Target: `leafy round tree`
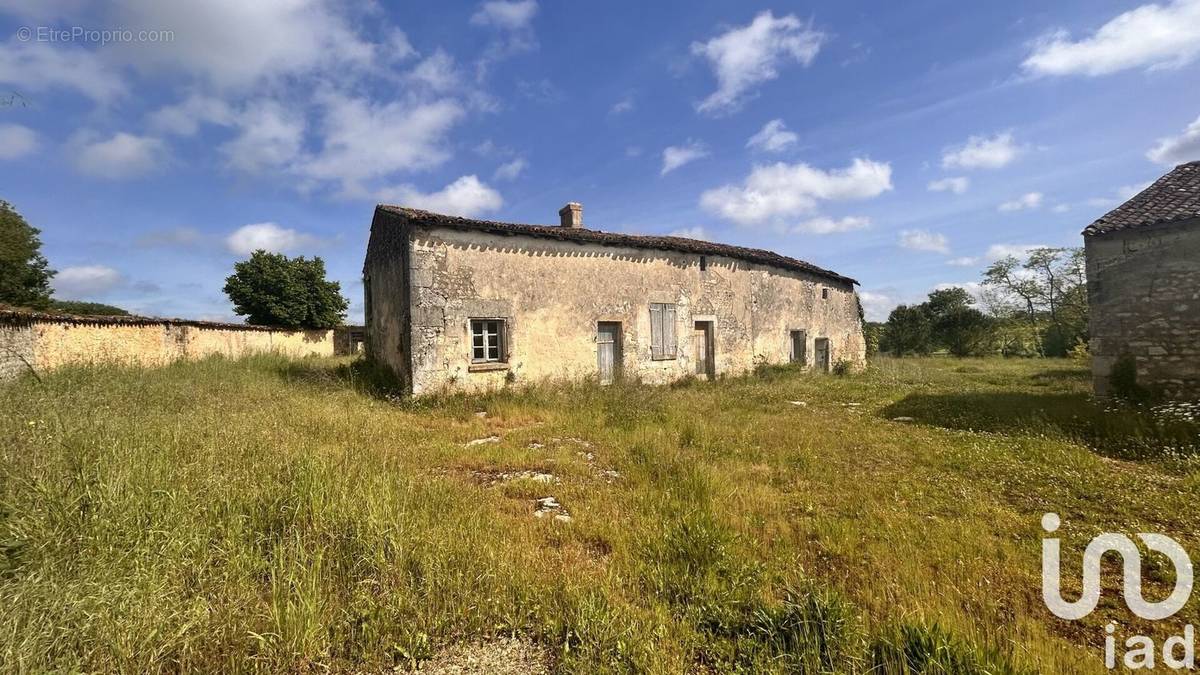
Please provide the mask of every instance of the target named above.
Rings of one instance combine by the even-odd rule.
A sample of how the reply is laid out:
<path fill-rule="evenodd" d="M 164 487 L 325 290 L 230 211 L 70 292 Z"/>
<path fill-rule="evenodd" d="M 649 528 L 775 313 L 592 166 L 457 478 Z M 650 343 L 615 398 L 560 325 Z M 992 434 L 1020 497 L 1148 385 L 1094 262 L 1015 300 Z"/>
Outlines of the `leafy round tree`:
<path fill-rule="evenodd" d="M 292 328 L 330 328 L 342 324 L 349 302 L 340 292 L 340 283 L 327 280 L 324 262 L 319 256 L 308 260 L 304 257 L 289 258 L 285 255 L 256 250 L 249 259 L 235 264 L 235 272 L 226 279 L 224 290 L 234 305 L 235 313 L 246 316 L 247 323 Z"/>
<path fill-rule="evenodd" d="M 40 231 L 29 225 L 8 201 L 0 200 L 0 303 L 43 310 L 49 305 L 51 294 L 49 282 L 54 273 L 41 253 Z"/>
<path fill-rule="evenodd" d="M 894 353 L 898 357 L 907 353 L 928 354 L 933 348 L 932 326 L 927 311 L 920 305 L 900 305 L 891 312 L 885 325 L 881 339 L 880 349 Z"/>

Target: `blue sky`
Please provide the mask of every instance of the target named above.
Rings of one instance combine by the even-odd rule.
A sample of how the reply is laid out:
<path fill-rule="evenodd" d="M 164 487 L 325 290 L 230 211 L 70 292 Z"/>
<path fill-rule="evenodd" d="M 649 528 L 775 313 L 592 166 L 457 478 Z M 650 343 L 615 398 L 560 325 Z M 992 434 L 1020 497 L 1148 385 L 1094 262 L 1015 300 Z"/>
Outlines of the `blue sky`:
<path fill-rule="evenodd" d="M 1079 245 L 1081 228 L 1177 163 L 1200 158 L 1200 0 L 1147 3 L 1108 0 L 982 3 L 849 1 L 790 3 L 504 1 L 374 4 L 313 0 L 162 2 L 155 0 L 0 0 L 0 193 L 41 230 L 59 297 L 103 301 L 151 315 L 228 319 L 232 309 L 220 290 L 234 262 L 256 247 L 322 257 L 352 302 L 351 320 L 362 317 L 360 272 L 373 205 L 382 201 L 501 220 L 552 224 L 565 201 L 583 202 L 585 225 L 603 230 L 678 234 L 776 250 L 856 277 L 872 319 L 943 284 L 976 282 L 990 259 L 1032 245 Z"/>

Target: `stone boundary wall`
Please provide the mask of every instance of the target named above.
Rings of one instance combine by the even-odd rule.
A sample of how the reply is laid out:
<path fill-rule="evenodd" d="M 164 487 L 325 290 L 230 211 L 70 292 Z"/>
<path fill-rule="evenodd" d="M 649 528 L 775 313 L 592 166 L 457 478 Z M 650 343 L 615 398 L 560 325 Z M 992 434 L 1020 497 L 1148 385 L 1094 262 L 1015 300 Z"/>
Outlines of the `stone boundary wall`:
<path fill-rule="evenodd" d="M 278 353 L 295 357 L 314 355 L 329 356 L 335 354 L 333 330 L 291 330 L 267 327 L 172 319 L 156 319 L 140 317 L 85 317 L 57 315 L 0 309 L 0 381 L 11 379 L 33 368 L 39 374 L 67 364 L 90 363 L 113 363 L 150 366 L 158 366 L 185 359 L 197 359 L 217 354 L 235 358 L 258 353 Z"/>

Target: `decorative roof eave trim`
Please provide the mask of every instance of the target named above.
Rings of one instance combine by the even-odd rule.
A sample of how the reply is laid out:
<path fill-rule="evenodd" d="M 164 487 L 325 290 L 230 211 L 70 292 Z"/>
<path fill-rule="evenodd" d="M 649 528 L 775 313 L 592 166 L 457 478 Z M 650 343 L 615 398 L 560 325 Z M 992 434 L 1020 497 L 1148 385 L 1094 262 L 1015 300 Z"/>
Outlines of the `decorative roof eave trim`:
<path fill-rule="evenodd" d="M 860 283 L 856 280 L 799 260 L 761 249 L 753 249 L 686 238 L 622 234 L 589 229 L 562 228 L 554 225 L 532 225 L 481 220 L 450 216 L 385 204 L 376 207 L 376 214 L 391 218 L 399 218 L 410 224 L 430 228 L 443 228 L 482 232 L 504 236 L 520 236 L 613 247 L 635 248 L 727 257 L 788 271 L 805 273 L 854 286 Z"/>

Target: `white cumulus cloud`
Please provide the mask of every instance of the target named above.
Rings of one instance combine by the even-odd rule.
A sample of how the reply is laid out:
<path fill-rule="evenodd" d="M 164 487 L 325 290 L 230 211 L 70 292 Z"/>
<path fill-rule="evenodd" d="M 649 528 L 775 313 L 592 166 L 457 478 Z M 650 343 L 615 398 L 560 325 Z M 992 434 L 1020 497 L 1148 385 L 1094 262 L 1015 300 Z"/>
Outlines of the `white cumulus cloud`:
<path fill-rule="evenodd" d="M 959 257 L 950 259 L 946 261 L 946 264 L 951 266 L 968 267 L 977 265 L 980 261 L 979 257 Z"/>
<path fill-rule="evenodd" d="M 72 90 L 100 103 L 109 103 L 126 93 L 128 89 L 117 72 L 92 52 L 81 48 L 35 41 L 22 43 L 9 41 L 0 52 L 0 84 L 10 85 L 21 92 L 40 92 L 54 90 Z"/>
<path fill-rule="evenodd" d="M 867 228 L 870 224 L 870 219 L 865 217 L 849 216 L 838 219 L 822 216 L 799 223 L 792 228 L 792 232 L 822 235 L 849 232 Z"/>
<path fill-rule="evenodd" d="M 982 136 L 970 136 L 964 145 L 948 148 L 942 155 L 942 166 L 946 168 L 977 169 L 981 168 L 994 169 L 1003 167 L 1014 161 L 1023 149 L 1015 143 L 1012 133 L 1005 132 L 990 137 Z"/>
<path fill-rule="evenodd" d="M 38 147 L 38 137 L 36 133 L 27 127 L 16 124 L 0 124 L 0 160 L 13 160 L 30 154 Z"/>
<path fill-rule="evenodd" d="M 496 27 L 511 30 L 518 30 L 528 26 L 537 12 L 538 6 L 536 0 L 491 0 L 482 4 L 470 18 L 470 23 L 474 25 Z"/>
<path fill-rule="evenodd" d="M 970 188 L 970 181 L 968 177 L 948 177 L 928 182 L 927 189 L 934 192 L 950 192 L 956 194 L 963 194 Z"/>
<path fill-rule="evenodd" d="M 69 299 L 77 299 L 85 297 L 97 297 L 122 285 L 125 281 L 124 275 L 111 267 L 100 265 L 84 265 L 67 267 L 59 270 L 51 281 L 56 295 Z"/>
<path fill-rule="evenodd" d="M 204 2 L 162 2 L 158 0 L 120 0 L 115 3 L 112 19 L 115 25 L 136 31 L 173 29 L 172 39 L 163 41 L 137 41 L 113 45 L 110 56 L 144 71 L 180 72 L 221 88 L 244 89 L 264 81 L 317 72 L 335 72 L 344 78 L 347 68 L 365 68 L 374 62 L 379 47 L 362 38 L 353 30 L 341 4 L 332 0 L 212 0 Z"/>
<path fill-rule="evenodd" d="M 497 180 L 514 180 L 520 176 L 528 167 L 528 161 L 521 157 L 519 157 L 503 164 L 496 169 L 493 176 Z"/>
<path fill-rule="evenodd" d="M 669 232 L 667 236 L 678 237 L 701 240 L 711 240 L 710 236 L 704 227 L 700 226 L 691 227 L 676 229 Z"/>
<path fill-rule="evenodd" d="M 481 4 L 470 20 L 470 24 L 490 29 L 495 35 L 484 48 L 481 56 L 476 62 L 476 81 L 483 81 L 492 65 L 516 54 L 536 49 L 538 45 L 532 23 L 538 9 L 537 0 L 490 0 Z"/>
<path fill-rule="evenodd" d="M 815 58 L 826 40 L 826 35 L 791 14 L 776 19 L 771 10 L 758 14 L 748 25 L 735 27 L 705 42 L 696 42 L 691 45 L 692 53 L 707 60 L 718 82 L 718 89 L 697 105 L 698 112 L 714 114 L 733 111 L 739 108 L 757 85 L 778 78 L 780 67 L 793 62 L 808 66 Z"/>
<path fill-rule="evenodd" d="M 612 105 L 609 112 L 613 115 L 618 115 L 633 111 L 636 106 L 635 100 L 631 94 L 625 96 Z"/>
<path fill-rule="evenodd" d="M 889 293 L 862 290 L 857 293 L 863 307 L 866 320 L 871 321 L 885 321 L 888 315 L 900 302 Z"/>
<path fill-rule="evenodd" d="M 709 152 L 705 144 L 699 141 L 688 140 L 684 145 L 666 147 L 662 153 L 662 166 L 660 175 L 664 175 L 698 159 L 708 156 Z"/>
<path fill-rule="evenodd" d="M 259 249 L 277 253 L 289 253 L 321 245 L 320 238 L 289 228 L 285 228 L 273 222 L 264 222 L 244 225 L 233 232 L 225 240 L 226 248 L 232 253 L 239 255 L 248 255 Z"/>
<path fill-rule="evenodd" d="M 1100 76 L 1132 68 L 1148 67 L 1153 68 L 1176 67 L 1192 62 L 1200 52 L 1200 0 L 1175 0 L 1166 4 L 1146 4 L 1116 16 L 1087 37 L 1074 41 L 1066 31 L 1058 31 L 1040 40 L 1023 64 L 1026 71 L 1040 75 L 1073 75 Z"/>
<path fill-rule="evenodd" d="M 181 102 L 163 107 L 151 114 L 149 120 L 150 126 L 162 132 L 186 136 L 195 135 L 201 123 L 206 123 L 227 126 L 234 123 L 235 114 L 228 102 L 216 97 L 193 94 Z"/>
<path fill-rule="evenodd" d="M 301 173 L 316 179 L 341 181 L 346 192 L 356 193 L 364 181 L 380 178 L 394 172 L 427 169 L 440 165 L 451 156 L 445 145 L 445 138 L 449 131 L 464 115 L 464 109 L 454 100 L 444 99 L 413 105 L 398 101 L 379 103 L 359 98 L 331 95 L 326 100 L 322 128 L 324 140 L 321 150 L 302 164 Z"/>
<path fill-rule="evenodd" d="M 1149 150 L 1146 155 L 1150 160 L 1160 164 L 1169 165 L 1179 164 L 1194 160 L 1200 160 L 1200 117 L 1187 126 L 1181 135 L 1159 139 L 1157 145 Z"/>
<path fill-rule="evenodd" d="M 1031 250 L 1047 247 L 1040 244 L 1031 245 L 1009 244 L 992 244 L 986 251 L 985 258 L 990 261 L 996 261 L 1008 257 L 1015 257 L 1021 259 L 1025 258 Z"/>
<path fill-rule="evenodd" d="M 775 119 L 770 121 L 747 141 L 746 147 L 765 152 L 780 152 L 797 143 L 799 139 L 797 134 L 788 130 L 784 122 L 780 119 Z"/>
<path fill-rule="evenodd" d="M 802 163 L 790 164 L 781 162 L 764 166 L 756 166 L 741 185 L 727 185 L 703 192 L 700 203 L 703 208 L 721 217 L 743 225 L 755 225 L 811 213 L 820 201 L 858 200 L 872 198 L 892 189 L 890 165 L 856 157 L 848 168 L 826 171 Z"/>
<path fill-rule="evenodd" d="M 497 210 L 503 206 L 503 200 L 500 193 L 479 180 L 475 175 L 467 175 L 460 178 L 438 191 L 427 194 L 410 185 L 399 185 L 380 191 L 379 196 L 383 200 L 448 215 L 475 216 L 488 212 Z"/>
<path fill-rule="evenodd" d="M 949 242 L 945 235 L 924 230 L 905 230 L 900 233 L 899 243 L 901 247 L 911 250 L 934 252 L 945 254 L 950 253 Z"/>
<path fill-rule="evenodd" d="M 110 179 L 120 179 L 137 177 L 149 173 L 166 161 L 166 144 L 160 139 L 120 132 L 107 139 L 97 140 L 89 134 L 78 135 L 72 143 L 76 168 L 82 173 L 96 177 Z"/>
<path fill-rule="evenodd" d="M 998 210 L 1002 212 L 1010 212 L 1024 210 L 1031 210 L 1039 208 L 1043 201 L 1043 197 L 1042 193 L 1036 192 L 1029 192 L 1013 200 L 1007 201 L 1002 203 L 998 206 Z"/>
<path fill-rule="evenodd" d="M 274 101 L 264 100 L 251 103 L 238 115 L 235 124 L 239 132 L 234 138 L 221 145 L 219 149 L 231 168 L 250 173 L 289 168 L 300 154 L 306 125 L 303 117 Z"/>

